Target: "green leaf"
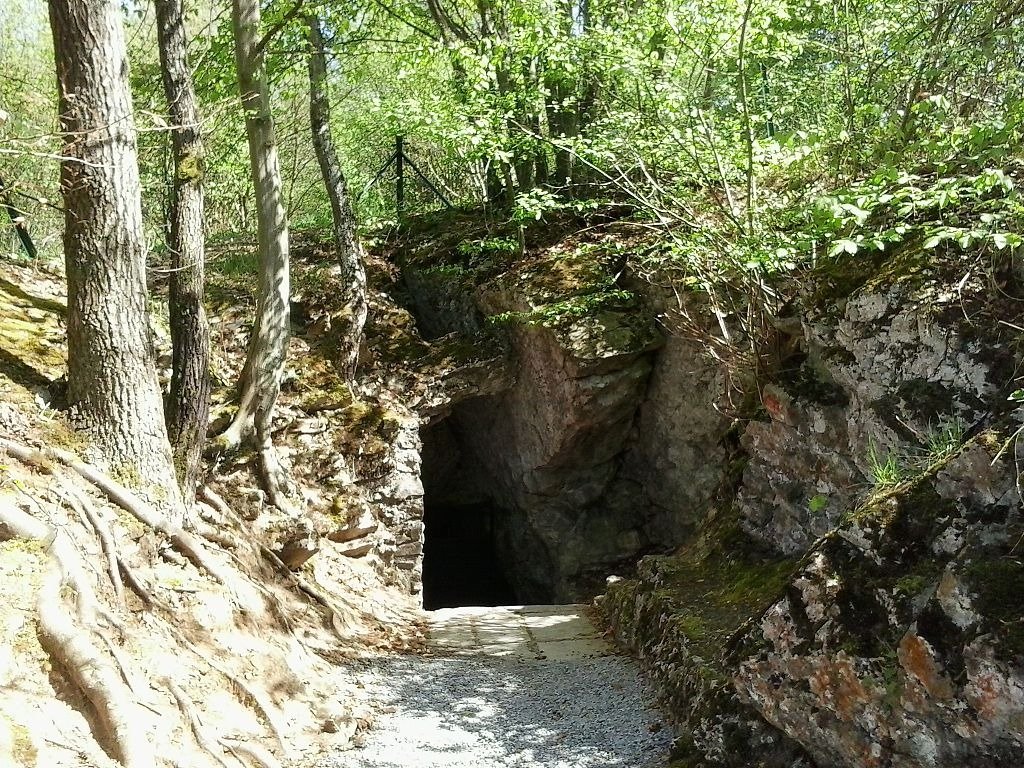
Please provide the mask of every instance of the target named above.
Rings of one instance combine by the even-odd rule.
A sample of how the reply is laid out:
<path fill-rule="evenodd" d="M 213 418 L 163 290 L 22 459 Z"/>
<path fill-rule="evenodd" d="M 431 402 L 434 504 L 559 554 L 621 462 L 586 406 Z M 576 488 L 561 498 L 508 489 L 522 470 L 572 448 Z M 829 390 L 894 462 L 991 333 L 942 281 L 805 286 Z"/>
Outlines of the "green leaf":
<path fill-rule="evenodd" d="M 855 241 L 847 239 L 841 239 L 834 242 L 829 252 L 829 256 L 832 257 L 836 256 L 844 252 L 851 254 L 857 253 L 859 246 Z"/>
<path fill-rule="evenodd" d="M 820 512 L 826 508 L 828 503 L 828 497 L 821 494 L 817 494 L 808 501 L 808 508 L 810 512 L 815 513 Z"/>

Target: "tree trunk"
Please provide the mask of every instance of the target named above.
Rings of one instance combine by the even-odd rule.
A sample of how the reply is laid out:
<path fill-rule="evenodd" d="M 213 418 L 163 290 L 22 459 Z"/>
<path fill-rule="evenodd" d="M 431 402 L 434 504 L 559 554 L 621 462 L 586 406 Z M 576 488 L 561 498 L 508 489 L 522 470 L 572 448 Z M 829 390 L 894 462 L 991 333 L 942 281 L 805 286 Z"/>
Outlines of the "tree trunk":
<path fill-rule="evenodd" d="M 550 177 L 547 154 L 545 147 L 539 139 L 535 139 L 533 144 L 534 148 L 534 159 L 536 171 L 535 176 L 535 185 L 539 187 L 544 187 L 548 185 Z M 540 114 L 534 113 L 531 118 L 530 128 L 534 136 L 538 137 L 542 136 L 541 118 Z"/>
<path fill-rule="evenodd" d="M 68 285 L 68 399 L 76 421 L 109 471 L 131 485 L 148 488 L 152 501 L 167 510 L 167 516 L 179 522 L 183 511 L 173 469 L 171 452 L 164 421 L 148 321 L 145 259 L 135 133 L 120 5 L 114 0 L 49 0 L 59 95 L 60 127 L 65 137 L 60 179 L 65 209 L 64 244 Z"/>
<path fill-rule="evenodd" d="M 37 251 L 26 226 L 24 213 L 15 206 L 2 178 L 0 178 L 0 202 L 6 210 L 18 237 L 28 257 L 34 260 L 37 256 Z"/>
<path fill-rule="evenodd" d="M 554 145 L 554 172 L 550 183 L 556 188 L 560 188 L 568 192 L 571 188 L 573 165 L 573 153 L 571 145 L 577 134 L 575 105 L 569 105 L 573 93 L 562 81 L 558 74 L 548 73 L 546 85 L 549 96 L 545 106 L 550 135 Z"/>
<path fill-rule="evenodd" d="M 172 255 L 169 304 L 171 337 L 173 346 L 171 391 L 166 403 L 165 414 L 178 480 L 187 508 L 194 498 L 209 415 L 209 331 L 204 305 L 204 253 L 203 190 L 204 156 L 200 132 L 198 107 L 187 58 L 182 0 L 156 0 L 157 31 L 164 88 L 173 129 L 172 134 L 174 177 L 170 214 L 169 249 Z"/>
<path fill-rule="evenodd" d="M 585 139 L 590 127 L 596 120 L 600 94 L 598 81 L 594 72 L 588 67 L 582 70 L 579 102 L 577 108 L 574 128 L 577 136 Z M 597 178 L 593 167 L 584 162 L 574 162 L 572 172 L 572 182 L 576 192 L 586 195 L 588 187 L 592 185 Z"/>
<path fill-rule="evenodd" d="M 289 242 L 274 126 L 271 114 L 263 51 L 259 40 L 260 0 L 233 0 L 233 20 L 236 62 L 242 105 L 245 115 L 252 178 L 255 192 L 259 267 L 256 316 L 246 360 L 239 383 L 240 397 L 239 408 L 231 425 L 217 441 L 221 449 L 233 449 L 255 432 L 262 463 L 263 478 L 272 503 L 280 507 L 287 506 L 283 494 L 286 483 L 273 451 L 271 436 L 271 420 L 280 389 L 289 340 Z"/>
<path fill-rule="evenodd" d="M 340 335 L 340 369 L 348 381 L 354 380 L 358 361 L 359 348 L 367 315 L 366 277 L 353 209 L 345 178 L 341 170 L 330 129 L 330 115 L 327 80 L 327 64 L 319 19 L 314 15 L 308 15 L 307 20 L 309 42 L 311 48 L 308 65 L 310 85 L 310 117 L 313 143 L 331 206 L 334 236 L 345 292 L 341 299 L 346 325 Z"/>

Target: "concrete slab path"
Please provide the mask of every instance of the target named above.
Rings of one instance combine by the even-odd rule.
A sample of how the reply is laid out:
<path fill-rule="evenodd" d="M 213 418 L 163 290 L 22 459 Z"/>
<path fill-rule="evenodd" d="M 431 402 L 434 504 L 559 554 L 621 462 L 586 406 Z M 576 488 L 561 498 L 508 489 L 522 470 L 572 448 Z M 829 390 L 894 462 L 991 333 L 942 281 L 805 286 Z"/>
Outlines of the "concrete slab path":
<path fill-rule="evenodd" d="M 445 609 L 428 612 L 428 646 L 432 652 L 441 655 L 477 655 L 506 658 L 565 660 L 593 658 L 616 653 L 586 614 L 587 605 L 533 605 L 486 608 L 472 607 Z"/>

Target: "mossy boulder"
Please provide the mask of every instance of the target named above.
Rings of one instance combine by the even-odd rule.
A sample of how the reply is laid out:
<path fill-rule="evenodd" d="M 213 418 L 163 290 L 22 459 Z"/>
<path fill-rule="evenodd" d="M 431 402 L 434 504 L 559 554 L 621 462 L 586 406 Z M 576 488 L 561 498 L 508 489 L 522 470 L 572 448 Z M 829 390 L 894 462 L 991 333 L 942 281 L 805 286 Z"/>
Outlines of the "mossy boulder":
<path fill-rule="evenodd" d="M 690 766 L 807 766 L 800 747 L 765 721 L 756 710 L 740 699 L 732 681 L 733 669 L 728 652 L 739 631 L 779 595 L 795 565 L 792 559 L 765 556 L 738 530 L 734 509 L 709 517 L 704 537 L 679 555 L 648 557 L 641 561 L 636 578 L 612 583 L 599 602 L 618 642 L 637 655 L 659 685 L 665 706 L 677 724 L 676 764 Z"/>
<path fill-rule="evenodd" d="M 734 680 L 741 699 L 806 748 L 821 766 L 994 766 L 1011 764 L 1024 753 L 1024 612 L 1019 598 L 1024 584 L 1024 564 L 1015 550 L 1024 533 L 1012 462 L 998 452 L 1003 441 L 980 434 L 957 453 L 897 487 L 874 495 L 810 550 L 795 577 L 738 643 L 730 659 L 737 669 Z"/>

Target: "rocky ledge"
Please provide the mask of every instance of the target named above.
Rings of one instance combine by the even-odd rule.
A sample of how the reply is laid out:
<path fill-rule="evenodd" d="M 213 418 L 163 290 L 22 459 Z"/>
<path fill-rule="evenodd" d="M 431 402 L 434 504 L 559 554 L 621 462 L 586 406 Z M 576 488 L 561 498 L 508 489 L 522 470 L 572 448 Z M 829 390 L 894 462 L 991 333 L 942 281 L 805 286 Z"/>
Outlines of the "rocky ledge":
<path fill-rule="evenodd" d="M 826 275 L 816 275 L 798 313 L 776 321 L 793 351 L 786 365 L 759 387 L 762 409 L 739 436 L 745 467 L 701 526 L 702 535 L 674 555 L 644 559 L 636 578 L 611 584 L 600 603 L 620 642 L 643 658 L 659 681 L 679 727 L 680 765 L 867 767 L 992 766 L 1018 764 L 1024 756 L 1024 537 L 1019 486 L 1021 409 L 1016 397 L 1019 352 L 1004 320 L 1017 325 L 1014 303 L 993 299 L 988 285 L 960 283 L 959 293 L 939 268 L 924 270 L 908 279 L 889 280 L 883 268 L 840 293 Z"/>

